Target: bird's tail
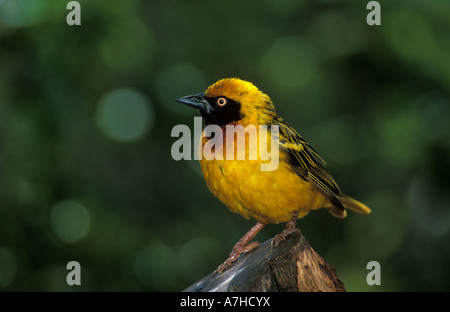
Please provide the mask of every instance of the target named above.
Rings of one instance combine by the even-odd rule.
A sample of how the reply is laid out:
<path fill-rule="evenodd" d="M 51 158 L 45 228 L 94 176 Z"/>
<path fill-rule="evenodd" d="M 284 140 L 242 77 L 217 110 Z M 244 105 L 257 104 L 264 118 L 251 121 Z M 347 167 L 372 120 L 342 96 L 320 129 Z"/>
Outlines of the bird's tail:
<path fill-rule="evenodd" d="M 363 214 L 369 214 L 371 213 L 371 209 L 364 204 L 346 195 L 341 195 L 338 197 L 341 203 L 343 204 L 344 208 L 349 209 L 355 212 Z"/>
<path fill-rule="evenodd" d="M 362 203 L 346 195 L 343 194 L 338 196 L 339 201 L 341 202 L 345 209 L 349 209 L 355 212 L 363 214 L 369 214 L 371 213 L 371 209 Z M 331 214 L 336 217 L 341 218 L 345 218 L 346 216 L 346 211 L 344 210 L 339 209 L 336 207 L 332 205 L 333 206 L 326 207 Z"/>

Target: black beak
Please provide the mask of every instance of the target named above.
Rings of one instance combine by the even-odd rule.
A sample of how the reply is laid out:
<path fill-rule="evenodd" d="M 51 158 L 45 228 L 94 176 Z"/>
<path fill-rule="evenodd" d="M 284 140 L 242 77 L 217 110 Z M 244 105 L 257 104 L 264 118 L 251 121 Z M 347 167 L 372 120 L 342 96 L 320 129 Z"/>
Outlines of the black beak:
<path fill-rule="evenodd" d="M 197 109 L 201 112 L 206 112 L 204 113 L 210 114 L 214 109 L 210 103 L 205 99 L 205 93 L 200 93 L 202 94 L 198 94 L 186 96 L 178 99 L 176 101 L 187 105 Z"/>

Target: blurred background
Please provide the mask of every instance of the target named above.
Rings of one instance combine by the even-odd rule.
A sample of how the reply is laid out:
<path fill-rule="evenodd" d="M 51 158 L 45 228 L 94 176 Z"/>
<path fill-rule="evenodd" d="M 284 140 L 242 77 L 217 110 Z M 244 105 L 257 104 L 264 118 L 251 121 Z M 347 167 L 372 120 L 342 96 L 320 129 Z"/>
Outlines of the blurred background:
<path fill-rule="evenodd" d="M 207 190 L 197 161 L 173 161 L 171 129 L 179 123 L 193 127 L 194 110 L 174 101 L 181 96 L 202 92 L 211 84 L 224 77 L 238 77 L 252 82 L 272 98 L 280 115 L 296 128 L 327 161 L 329 169 L 344 192 L 368 204 L 374 212 L 369 217 L 350 213 L 345 220 L 335 219 L 324 210 L 315 211 L 296 223 L 312 247 L 336 268 L 348 291 L 450 291 L 450 180 L 450 1 L 381 1 L 381 26 L 367 26 L 367 1 L 356 0 L 224 1 L 91 1 L 81 0 L 81 26 L 67 26 L 67 0 L 0 0 L 0 291 L 180 291 L 208 274 L 226 259 L 233 245 L 255 222 L 231 213 Z M 67 263 L 74 260 L 81 264 L 81 286 L 66 285 Z M 381 286 L 367 286 L 367 262 L 378 261 L 381 266 Z M 284 224 L 267 226 L 256 238 L 262 243 L 283 229 Z"/>

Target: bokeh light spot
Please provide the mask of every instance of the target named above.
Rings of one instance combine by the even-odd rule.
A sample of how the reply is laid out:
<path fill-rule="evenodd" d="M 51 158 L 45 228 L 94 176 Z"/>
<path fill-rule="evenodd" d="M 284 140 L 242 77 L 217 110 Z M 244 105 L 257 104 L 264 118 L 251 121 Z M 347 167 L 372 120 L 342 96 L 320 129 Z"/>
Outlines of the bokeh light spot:
<path fill-rule="evenodd" d="M 270 80 L 271 85 L 275 86 L 282 92 L 298 92 L 298 89 L 307 86 L 316 80 L 319 70 L 315 56 L 314 50 L 310 43 L 298 37 L 293 36 L 281 39 L 275 42 L 264 54 L 260 62 L 261 74 L 265 77 Z"/>
<path fill-rule="evenodd" d="M 184 260 L 179 263 L 182 270 L 180 270 L 186 279 L 194 281 L 200 277 L 208 274 L 215 267 L 210 267 L 212 263 L 210 260 L 215 258 L 213 257 L 219 253 L 218 246 L 219 244 L 209 237 L 201 236 L 203 237 L 197 237 L 183 244 L 179 252 L 179 258 Z M 200 258 L 199 255 L 203 255 Z"/>
<path fill-rule="evenodd" d="M 52 1 L 39 1 L 17 0 L 0 0 L 0 25 L 4 25 L 8 27 L 17 27 L 28 26 L 36 22 L 41 19 L 45 16 L 46 10 L 51 9 Z"/>
<path fill-rule="evenodd" d="M 53 206 L 51 213 L 51 224 L 56 234 L 63 242 L 70 243 L 74 243 L 79 241 L 85 237 L 89 231 L 91 221 L 88 210 L 81 204 L 72 200 L 67 200 L 58 203 Z"/>
<path fill-rule="evenodd" d="M 125 88 L 115 90 L 108 93 L 101 99 L 98 108 L 96 117 L 97 125 L 105 135 L 114 140 L 125 142 L 129 142 L 138 140 L 148 133 L 154 122 L 155 115 L 153 107 L 149 101 L 141 94 L 134 90 Z"/>
<path fill-rule="evenodd" d="M 176 283 L 178 271 L 174 270 L 178 257 L 176 257 L 175 253 L 169 246 L 159 243 L 154 243 L 141 250 L 137 255 L 134 262 L 134 272 L 139 281 L 145 285 L 159 290 L 170 289 Z"/>

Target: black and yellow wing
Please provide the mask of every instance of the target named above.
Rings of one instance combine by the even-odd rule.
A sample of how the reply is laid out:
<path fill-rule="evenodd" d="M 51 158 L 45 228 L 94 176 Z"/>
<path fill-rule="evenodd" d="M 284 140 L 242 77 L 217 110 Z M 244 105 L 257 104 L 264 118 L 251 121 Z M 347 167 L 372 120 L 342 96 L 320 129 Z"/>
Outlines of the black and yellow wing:
<path fill-rule="evenodd" d="M 303 179 L 311 183 L 330 200 L 332 204 L 344 214 L 344 207 L 338 198 L 341 194 L 339 187 L 329 172 L 325 169 L 326 163 L 312 147 L 290 126 L 280 117 L 274 119 L 274 125 L 279 125 L 279 144 L 282 151 L 288 154 L 288 165 Z"/>

